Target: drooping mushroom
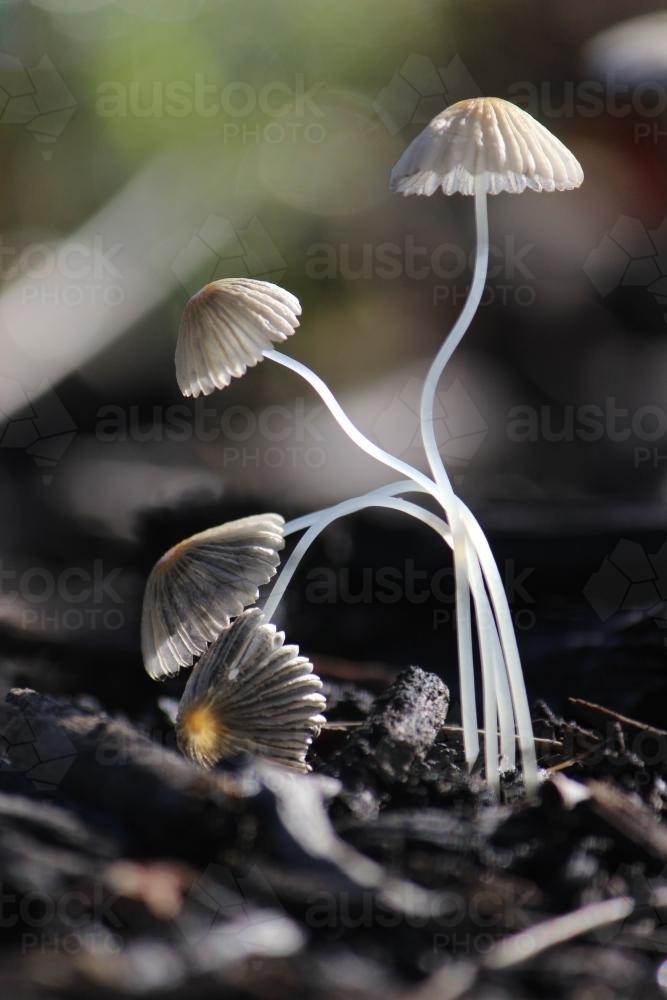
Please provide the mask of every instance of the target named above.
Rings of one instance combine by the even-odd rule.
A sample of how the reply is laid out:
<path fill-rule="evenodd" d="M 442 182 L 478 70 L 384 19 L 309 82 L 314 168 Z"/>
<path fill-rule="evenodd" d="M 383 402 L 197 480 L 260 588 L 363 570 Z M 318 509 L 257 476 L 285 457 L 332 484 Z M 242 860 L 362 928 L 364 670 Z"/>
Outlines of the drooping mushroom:
<path fill-rule="evenodd" d="M 261 514 L 229 522 L 194 535 L 175 545 L 158 560 L 148 578 L 143 601 L 141 635 L 145 670 L 153 679 L 162 680 L 179 672 L 182 666 L 188 666 L 230 625 L 230 621 L 258 599 L 260 587 L 273 577 L 279 562 L 279 552 L 284 546 L 283 530 L 284 519 L 278 514 Z"/>
<path fill-rule="evenodd" d="M 470 631 L 466 533 L 482 530 L 468 518 L 460 518 L 455 496 L 435 440 L 434 415 L 437 388 L 447 363 L 473 320 L 483 293 L 488 263 L 488 242 L 487 195 L 503 192 L 518 193 L 528 190 L 549 192 L 571 190 L 581 185 L 584 171 L 572 153 L 552 134 L 525 111 L 499 98 L 477 98 L 457 103 L 436 116 L 406 149 L 391 172 L 390 188 L 405 195 L 432 195 L 439 189 L 448 194 L 474 195 L 477 236 L 477 245 L 472 283 L 464 308 L 436 356 L 425 381 L 420 408 L 422 436 L 429 466 L 445 502 L 449 502 L 456 571 L 457 611 L 464 733 L 467 759 L 475 758 L 478 748 L 475 718 L 474 674 L 469 636 Z M 527 784 L 535 781 L 536 765 L 531 720 L 516 643 L 509 638 L 512 622 L 498 623 L 512 694 Z"/>
<path fill-rule="evenodd" d="M 177 381 L 184 396 L 207 395 L 228 385 L 232 378 L 242 377 L 248 368 L 262 361 L 265 351 L 288 338 L 298 326 L 301 307 L 298 299 L 288 291 L 270 282 L 244 278 L 228 278 L 209 283 L 191 297 L 182 316 L 175 356 Z"/>
<path fill-rule="evenodd" d="M 178 743 L 184 753 L 203 767 L 212 767 L 221 759 L 248 752 L 302 771 L 309 770 L 305 758 L 308 747 L 324 724 L 325 699 L 321 692 L 322 684 L 307 658 L 300 655 L 297 646 L 284 644 L 284 634 L 266 622 L 257 608 L 242 613 L 197 662 L 188 680 L 179 707 L 176 725 Z"/>

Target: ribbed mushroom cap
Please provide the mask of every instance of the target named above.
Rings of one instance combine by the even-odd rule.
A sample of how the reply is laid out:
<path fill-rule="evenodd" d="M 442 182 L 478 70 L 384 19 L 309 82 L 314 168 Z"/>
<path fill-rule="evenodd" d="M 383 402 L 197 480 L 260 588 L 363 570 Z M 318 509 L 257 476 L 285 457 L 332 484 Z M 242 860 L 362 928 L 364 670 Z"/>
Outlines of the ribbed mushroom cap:
<path fill-rule="evenodd" d="M 176 675 L 182 666 L 188 666 L 230 625 L 230 621 L 258 599 L 260 587 L 273 577 L 279 562 L 279 552 L 284 546 L 283 530 L 284 520 L 280 515 L 269 513 L 235 520 L 194 535 L 177 544 L 158 560 L 148 578 L 143 602 L 141 636 L 145 670 L 154 680 Z"/>
<path fill-rule="evenodd" d="M 184 754 L 203 767 L 213 767 L 217 761 L 245 751 L 302 771 L 308 770 L 305 758 L 308 747 L 326 720 L 321 715 L 327 705 L 320 689 L 322 685 L 307 658 L 299 655 L 298 646 L 284 644 L 284 634 L 265 622 L 258 608 L 243 612 L 208 650 L 194 667 L 181 699 L 176 726 L 178 743 Z"/>
<path fill-rule="evenodd" d="M 299 324 L 301 306 L 296 296 L 270 282 L 247 278 L 230 278 L 211 282 L 191 297 L 186 305 L 180 325 L 175 358 L 178 385 L 184 396 L 207 395 L 228 385 L 233 377 L 242 377 L 248 367 L 254 366 L 263 359 L 264 352 L 291 335 Z"/>
<path fill-rule="evenodd" d="M 393 168 L 390 184 L 391 189 L 406 195 L 417 194 L 432 195 L 439 187 L 447 196 L 456 193 L 472 195 L 478 182 L 489 195 L 503 192 L 520 193 L 526 189 L 549 192 L 576 189 L 583 182 L 583 171 L 578 161 L 565 145 L 529 114 L 515 105 L 499 98 L 476 98 L 456 103 L 435 117 L 407 148 Z"/>

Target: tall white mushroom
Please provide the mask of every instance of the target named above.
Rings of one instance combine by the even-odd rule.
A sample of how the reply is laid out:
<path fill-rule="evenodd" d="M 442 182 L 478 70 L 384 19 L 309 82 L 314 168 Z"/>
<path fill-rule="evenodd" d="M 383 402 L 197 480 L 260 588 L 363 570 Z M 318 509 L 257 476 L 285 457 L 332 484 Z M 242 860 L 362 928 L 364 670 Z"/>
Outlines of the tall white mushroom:
<path fill-rule="evenodd" d="M 425 381 L 420 408 L 422 436 L 431 471 L 450 512 L 449 520 L 454 542 L 457 597 L 457 616 L 464 734 L 468 761 L 477 757 L 478 750 L 472 650 L 470 638 L 470 607 L 467 564 L 471 532 L 482 530 L 457 508 L 455 495 L 437 447 L 434 429 L 434 409 L 438 384 L 447 363 L 466 332 L 479 305 L 484 288 L 488 264 L 488 224 L 486 199 L 488 194 L 571 190 L 581 185 L 584 171 L 572 153 L 550 132 L 525 111 L 499 98 L 477 98 L 458 102 L 435 117 L 407 148 L 392 170 L 390 188 L 405 195 L 432 195 L 439 189 L 448 194 L 474 195 L 477 236 L 477 246 L 472 283 L 464 308 L 432 364 Z M 497 621 L 512 694 L 526 782 L 532 785 L 536 774 L 535 751 L 529 707 L 511 618 L 508 623 L 504 604 L 499 603 L 504 621 Z M 488 738 L 496 731 L 495 718 L 489 719 L 485 708 L 487 771 L 495 755 Z M 487 580 L 493 569 L 482 563 Z M 486 671 L 483 680 L 493 676 L 493 671 Z"/>

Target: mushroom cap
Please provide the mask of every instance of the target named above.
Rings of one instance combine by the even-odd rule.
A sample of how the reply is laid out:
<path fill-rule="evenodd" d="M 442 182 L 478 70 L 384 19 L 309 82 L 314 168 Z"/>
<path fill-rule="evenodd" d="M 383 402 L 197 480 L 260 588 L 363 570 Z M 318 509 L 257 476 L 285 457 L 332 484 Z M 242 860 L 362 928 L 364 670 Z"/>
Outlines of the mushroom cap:
<path fill-rule="evenodd" d="M 479 183 L 487 194 L 520 193 L 526 189 L 551 192 L 578 188 L 583 180 L 583 171 L 578 161 L 561 141 L 523 109 L 502 99 L 481 97 L 458 102 L 437 115 L 404 151 L 392 171 L 390 188 L 405 195 L 416 194 L 432 195 L 439 187 L 447 196 L 456 193 L 472 195 Z"/>
<path fill-rule="evenodd" d="M 284 547 L 283 519 L 280 515 L 268 513 L 232 521 L 194 535 L 177 544 L 160 558 L 151 571 L 146 585 L 142 612 L 141 635 L 144 665 L 149 676 L 158 681 L 177 674 L 182 666 L 188 666 L 230 625 L 230 621 L 258 599 L 260 587 L 273 577 L 279 562 L 278 552 Z"/>
<path fill-rule="evenodd" d="M 207 395 L 228 385 L 232 378 L 243 376 L 248 367 L 254 366 L 263 359 L 264 352 L 291 335 L 299 324 L 301 306 L 296 296 L 271 282 L 248 278 L 227 278 L 208 283 L 187 301 L 180 325 L 175 357 L 178 386 L 185 397 Z"/>
<path fill-rule="evenodd" d="M 184 754 L 202 766 L 211 767 L 221 759 L 248 752 L 302 771 L 308 770 L 305 758 L 308 747 L 326 720 L 321 715 L 326 706 L 321 682 L 308 659 L 299 655 L 298 646 L 284 644 L 284 634 L 266 622 L 257 608 L 242 613 L 197 662 L 189 678 L 180 703 L 176 725 L 178 743 Z"/>

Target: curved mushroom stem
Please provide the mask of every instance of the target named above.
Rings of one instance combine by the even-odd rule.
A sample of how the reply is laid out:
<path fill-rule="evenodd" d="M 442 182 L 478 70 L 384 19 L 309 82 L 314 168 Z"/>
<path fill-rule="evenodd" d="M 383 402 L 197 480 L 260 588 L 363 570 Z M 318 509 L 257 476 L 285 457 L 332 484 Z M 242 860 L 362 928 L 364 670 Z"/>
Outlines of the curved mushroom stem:
<path fill-rule="evenodd" d="M 421 398 L 420 417 L 423 442 L 430 469 L 442 495 L 441 505 L 452 512 L 449 517 L 454 545 L 462 709 L 464 716 L 475 717 L 474 672 L 470 634 L 470 608 L 465 534 L 481 543 L 480 532 L 486 543 L 482 530 L 469 511 L 460 517 L 461 510 L 454 502 L 455 494 L 437 446 L 434 427 L 435 406 L 438 384 L 448 362 L 464 336 L 479 306 L 483 292 L 488 268 L 488 229 L 487 196 L 480 176 L 475 187 L 475 210 L 477 243 L 472 283 L 463 309 L 435 358 L 428 373 Z M 498 625 L 515 707 L 526 785 L 534 790 L 538 776 L 531 718 L 514 630 L 506 599 L 499 604 L 499 576 L 491 571 L 486 576 L 498 617 Z M 478 752 L 477 727 L 468 726 L 468 755 Z"/>
<path fill-rule="evenodd" d="M 514 650 L 514 659 L 511 672 L 509 661 L 507 667 L 517 724 L 517 730 L 524 763 L 524 779 L 527 790 L 533 792 L 537 785 L 537 772 L 530 715 L 509 607 L 501 578 L 487 539 L 472 514 L 451 490 L 447 495 L 426 475 L 373 443 L 350 420 L 325 382 L 304 364 L 279 351 L 269 350 L 263 355 L 304 378 L 317 393 L 341 428 L 357 446 L 371 457 L 409 478 L 416 488 L 433 496 L 443 508 L 451 524 L 452 507 L 464 513 L 467 532 L 473 524 L 478 528 L 472 541 L 489 593 L 498 629 L 503 657 L 507 660 L 508 652 Z M 472 724 L 477 741 L 476 710 L 471 720 L 471 712 L 462 720 L 469 733 Z M 513 762 L 514 740 L 504 743 L 503 758 Z M 472 664 L 472 647 L 465 659 Z M 463 670 L 460 664 L 459 668 L 463 684 Z M 468 588 L 466 577 L 465 588 L 467 594 Z M 467 638 L 471 645 L 470 631 Z M 501 731 L 503 714 L 501 710 Z"/>
<path fill-rule="evenodd" d="M 272 620 L 288 586 L 302 559 L 315 538 L 330 524 L 337 519 L 360 511 L 370 507 L 396 507 L 395 495 L 400 493 L 414 491 L 416 487 L 412 481 L 407 480 L 392 484 L 363 495 L 352 498 L 286 523 L 283 530 L 284 537 L 302 530 L 308 529 L 297 544 L 283 567 L 266 600 L 263 610 L 266 618 Z M 427 519 L 436 516 L 412 503 L 412 506 L 421 513 L 420 519 L 427 523 Z M 451 535 L 445 521 L 441 522 L 447 529 L 447 537 L 443 537 L 447 544 L 452 547 Z"/>
<path fill-rule="evenodd" d="M 347 415 L 326 383 L 308 367 L 295 359 L 276 350 L 268 350 L 264 352 L 264 357 L 274 361 L 300 376 L 309 383 L 325 404 L 336 421 L 347 436 L 363 451 L 376 460 L 393 469 L 419 486 L 435 498 L 439 499 L 436 483 L 423 473 L 376 445 L 360 431 Z"/>
<path fill-rule="evenodd" d="M 454 501 L 455 494 L 439 451 L 435 434 L 435 409 L 437 389 L 446 365 L 468 328 L 476 312 L 483 293 L 488 264 L 488 223 L 486 207 L 486 193 L 478 186 L 475 195 L 477 245 L 472 284 L 462 311 L 431 365 L 424 384 L 420 406 L 420 420 L 423 443 L 430 469 L 442 495 L 442 504 L 453 511 L 449 518 L 454 540 L 454 553 L 457 637 L 461 680 L 461 698 L 466 759 L 471 767 L 479 753 L 470 611 L 470 596 L 467 566 L 465 534 Z"/>
<path fill-rule="evenodd" d="M 512 700 L 496 623 L 484 584 L 476 551 L 472 546 L 468 560 L 479 635 L 483 678 L 485 729 L 485 765 L 489 783 L 496 788 L 498 770 L 512 770 L 515 765 L 515 722 L 512 706 Z M 291 554 L 266 600 L 264 612 L 268 619 L 273 617 L 298 566 L 314 539 L 335 519 L 374 506 L 389 507 L 402 510 L 434 527 L 433 515 L 415 505 L 389 500 L 397 494 L 419 490 L 409 479 L 388 485 L 365 495 L 351 499 L 291 521 L 285 525 L 284 534 L 288 535 L 309 528 Z M 451 549 L 453 541 L 445 522 L 438 519 L 441 535 Z M 499 764 L 498 756 L 496 720 L 500 717 L 500 742 L 502 759 Z"/>
<path fill-rule="evenodd" d="M 411 480 L 402 480 L 379 488 L 371 492 L 291 520 L 284 527 L 285 537 L 312 527 L 316 529 L 309 536 L 308 543 L 303 539 L 291 554 L 270 592 L 264 607 L 267 617 L 272 618 L 298 566 L 315 537 L 335 519 L 379 504 L 375 500 L 406 493 L 426 491 Z M 476 603 L 477 626 L 480 637 L 485 632 L 484 641 L 480 638 L 480 647 L 483 671 L 485 659 L 493 661 L 500 729 L 501 771 L 511 770 L 515 767 L 516 749 L 515 720 L 503 651 L 496 619 L 501 619 L 497 608 L 494 615 L 486 590 L 475 583 L 479 597 Z M 480 556 L 475 547 L 484 537 L 481 530 L 474 541 L 468 563 L 471 575 L 478 576 L 481 568 Z M 459 498 L 459 506 L 464 515 L 472 517 L 471 513 Z M 451 533 L 445 540 L 451 549 L 453 545 Z M 484 572 L 484 580 L 490 591 L 488 575 Z M 485 728 L 488 733 L 490 726 L 485 719 Z M 497 584 L 502 588 L 498 573 Z M 507 630 L 507 618 L 503 623 Z M 493 593 L 499 594 L 496 586 Z"/>
<path fill-rule="evenodd" d="M 446 521 L 415 503 L 385 495 L 379 490 L 372 494 L 346 501 L 321 514 L 299 541 L 287 562 L 264 606 L 264 615 L 268 622 L 273 618 L 279 603 L 299 563 L 317 536 L 335 519 L 367 507 L 382 507 L 408 514 L 434 529 L 449 546 L 453 547 L 452 536 Z M 486 779 L 493 792 L 497 794 L 500 789 L 496 701 L 496 668 L 495 653 L 489 629 L 485 628 L 480 633 L 480 643 L 483 647 L 482 664 L 482 681 L 484 692 L 484 715 L 486 730 L 484 743 Z M 473 569 L 470 582 L 478 619 L 486 622 L 491 615 L 491 611 L 477 560 L 473 558 L 469 564 Z"/>

